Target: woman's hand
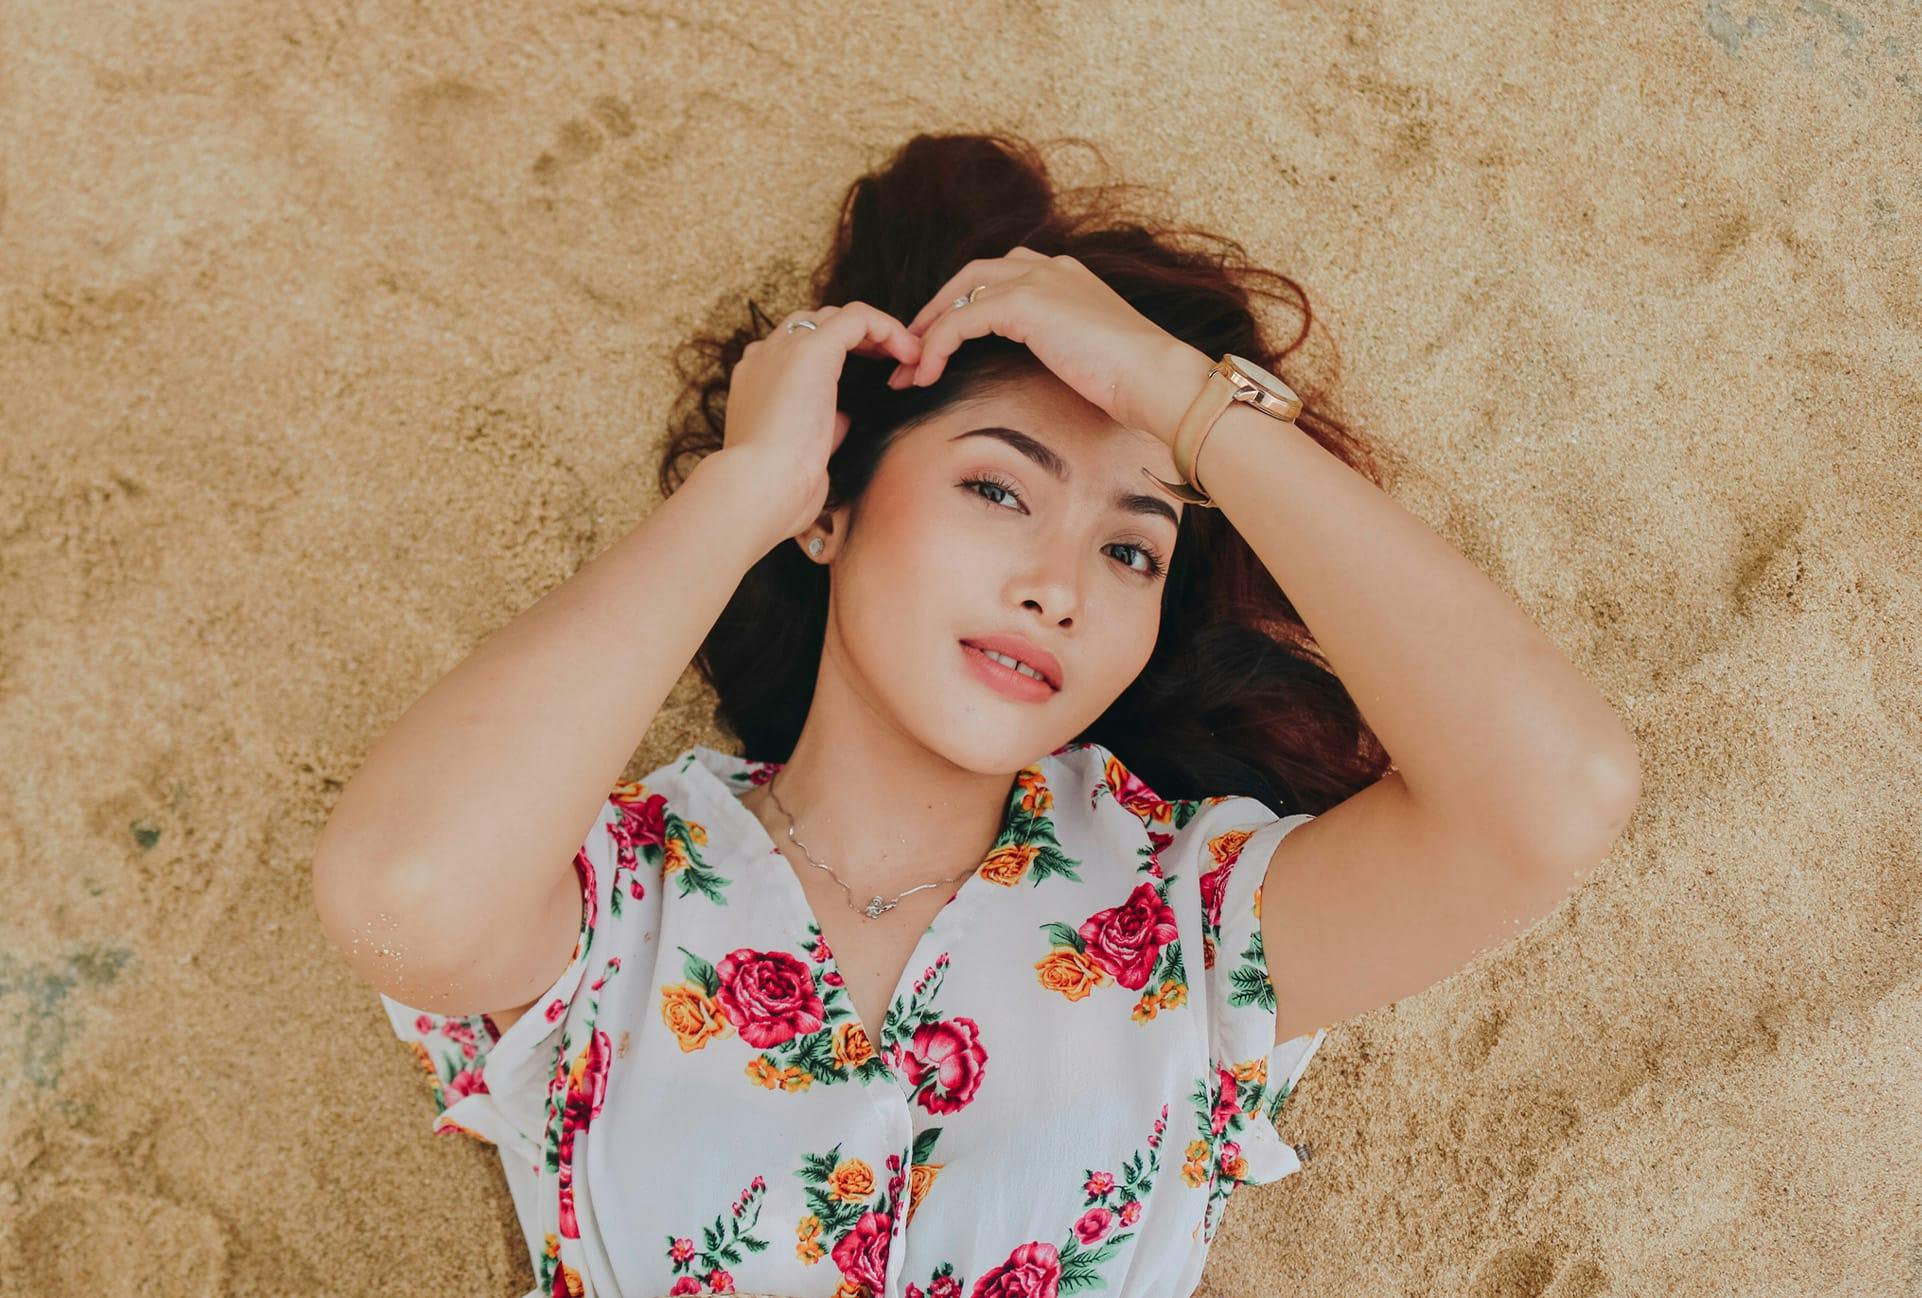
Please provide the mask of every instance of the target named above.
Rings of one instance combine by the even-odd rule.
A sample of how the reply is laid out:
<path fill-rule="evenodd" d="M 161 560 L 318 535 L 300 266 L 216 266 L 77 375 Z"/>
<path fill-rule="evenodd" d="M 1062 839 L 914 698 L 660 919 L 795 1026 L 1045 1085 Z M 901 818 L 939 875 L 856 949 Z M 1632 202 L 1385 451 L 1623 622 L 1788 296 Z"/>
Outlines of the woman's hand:
<path fill-rule="evenodd" d="M 1047 256 L 1017 244 L 1005 257 L 972 260 L 953 276 L 908 325 L 923 347 L 918 362 L 905 361 L 888 382 L 895 388 L 935 382 L 949 357 L 965 339 L 993 333 L 1023 343 L 1062 381 L 1122 425 L 1145 430 L 1171 445 L 1175 429 L 1163 426 L 1165 401 L 1155 401 L 1157 381 L 1164 385 L 1172 372 L 1188 377 L 1201 354 L 1146 318 L 1076 258 L 1068 255 Z M 985 285 L 964 308 L 953 303 L 979 285 Z M 1184 408 L 1191 393 L 1184 391 L 1179 404 Z"/>
<path fill-rule="evenodd" d="M 734 367 L 726 406 L 723 454 L 733 452 L 730 460 L 757 464 L 782 536 L 795 536 L 813 523 L 824 507 L 829 485 L 827 463 L 849 430 L 849 416 L 835 407 L 836 395 L 846 356 L 851 352 L 914 363 L 920 359 L 922 344 L 899 319 L 865 302 L 855 301 L 790 314 L 766 337 L 749 343 Z M 788 330 L 787 323 L 810 320 L 817 327 Z"/>

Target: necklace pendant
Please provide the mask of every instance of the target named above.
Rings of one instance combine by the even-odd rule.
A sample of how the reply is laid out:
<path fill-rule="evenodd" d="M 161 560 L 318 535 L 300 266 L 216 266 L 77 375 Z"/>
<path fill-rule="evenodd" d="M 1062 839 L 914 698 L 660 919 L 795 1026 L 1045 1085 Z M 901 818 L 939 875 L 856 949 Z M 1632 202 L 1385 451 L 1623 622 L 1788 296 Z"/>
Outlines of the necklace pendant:
<path fill-rule="evenodd" d="M 896 903 L 884 902 L 883 898 L 877 895 L 873 897 L 864 909 L 864 913 L 870 918 L 877 918 L 887 911 L 893 909 Z"/>

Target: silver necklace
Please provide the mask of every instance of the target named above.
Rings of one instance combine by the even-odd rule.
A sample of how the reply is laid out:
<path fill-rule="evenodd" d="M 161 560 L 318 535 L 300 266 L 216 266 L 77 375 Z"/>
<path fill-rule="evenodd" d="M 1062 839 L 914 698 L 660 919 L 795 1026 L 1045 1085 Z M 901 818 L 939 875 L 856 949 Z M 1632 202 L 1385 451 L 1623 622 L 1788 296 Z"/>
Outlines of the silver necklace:
<path fill-rule="evenodd" d="M 856 904 L 853 891 L 830 866 L 814 857 L 798 837 L 794 818 L 781 802 L 771 779 L 767 785 L 769 795 L 788 820 L 788 835 L 812 864 L 826 870 L 845 891 L 849 906 L 873 919 L 894 908 L 901 898 L 914 892 L 965 877 L 972 870 L 912 888 L 888 901 L 879 895 L 873 896 L 864 906 Z"/>

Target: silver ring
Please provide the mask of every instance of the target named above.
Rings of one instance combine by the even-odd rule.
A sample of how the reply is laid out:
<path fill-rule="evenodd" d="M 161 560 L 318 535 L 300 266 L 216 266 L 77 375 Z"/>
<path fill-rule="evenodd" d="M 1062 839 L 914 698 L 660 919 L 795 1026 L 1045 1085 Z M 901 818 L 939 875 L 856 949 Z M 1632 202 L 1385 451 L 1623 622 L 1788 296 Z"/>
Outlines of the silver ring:
<path fill-rule="evenodd" d="M 789 321 L 786 326 L 786 331 L 791 334 L 800 329 L 817 330 L 818 326 L 815 322 L 808 320 Z"/>
<path fill-rule="evenodd" d="M 953 309 L 958 309 L 972 303 L 978 293 L 987 287 L 986 283 L 976 286 L 966 295 L 955 299 L 951 305 Z"/>

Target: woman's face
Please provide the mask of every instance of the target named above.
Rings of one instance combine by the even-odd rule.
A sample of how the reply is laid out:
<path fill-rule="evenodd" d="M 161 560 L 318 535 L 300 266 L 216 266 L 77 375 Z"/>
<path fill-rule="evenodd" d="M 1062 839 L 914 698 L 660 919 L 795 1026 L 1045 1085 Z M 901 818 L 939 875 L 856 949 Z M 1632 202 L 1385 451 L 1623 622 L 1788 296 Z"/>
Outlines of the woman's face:
<path fill-rule="evenodd" d="M 851 695 L 955 764 L 982 772 L 1012 770 L 1063 745 L 1104 712 L 1143 669 L 1156 643 L 1163 586 L 1184 505 L 1142 477 L 1142 467 L 1164 479 L 1178 479 L 1170 450 L 1151 434 L 1119 425 L 1052 375 L 1025 377 L 946 409 L 900 435 L 884 454 L 860 502 L 835 510 L 825 671 L 837 671 Z M 1015 681 L 964 643 L 999 636 L 1020 638 L 1002 648 L 1044 670 L 1055 688 L 1025 678 Z"/>

